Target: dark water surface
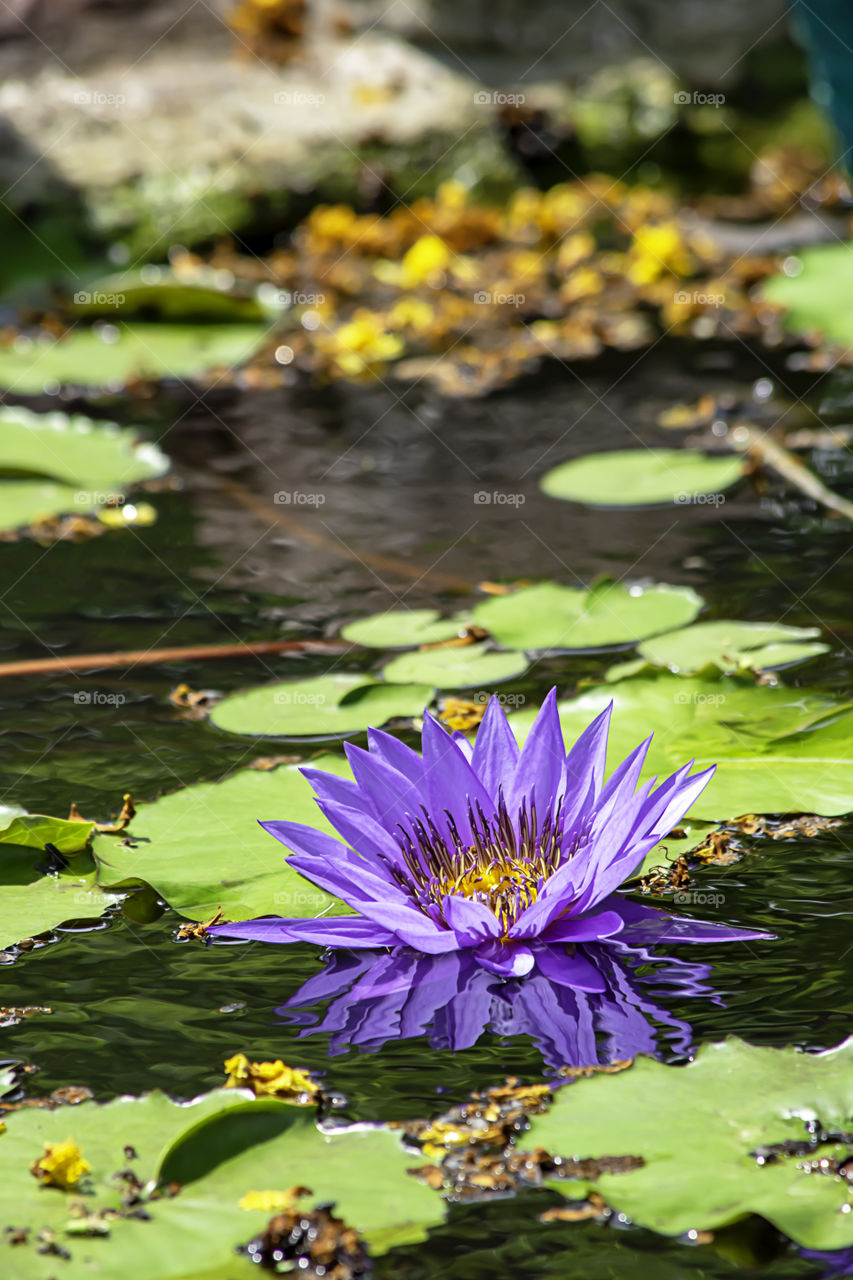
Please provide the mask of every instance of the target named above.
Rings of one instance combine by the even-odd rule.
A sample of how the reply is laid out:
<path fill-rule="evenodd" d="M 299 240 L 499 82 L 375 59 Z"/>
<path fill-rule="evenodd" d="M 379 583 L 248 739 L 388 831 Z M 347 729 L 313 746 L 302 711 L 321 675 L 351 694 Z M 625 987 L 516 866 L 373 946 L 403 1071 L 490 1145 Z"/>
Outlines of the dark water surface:
<path fill-rule="evenodd" d="M 205 404 L 175 397 L 135 414 L 177 459 L 186 490 L 152 497 L 161 517 L 154 527 L 46 549 L 30 542 L 0 545 L 0 658 L 44 656 L 45 648 L 67 653 L 335 634 L 342 620 L 394 604 L 458 606 L 466 581 L 547 576 L 568 584 L 586 583 L 599 573 L 691 584 L 707 599 L 707 615 L 825 625 L 832 653 L 786 674 L 786 680 L 845 691 L 851 671 L 850 527 L 769 486 L 761 494 L 744 485 L 720 507 L 684 503 L 636 511 L 595 511 L 547 499 L 536 480 L 551 465 L 585 451 L 674 441 L 653 423 L 662 408 L 713 390 L 748 400 L 766 366 L 746 356 L 702 358 L 670 348 L 577 378 L 563 369 L 484 401 L 446 402 L 429 393 L 375 389 L 212 395 Z M 71 1083 L 88 1084 L 100 1098 L 159 1086 L 183 1098 L 222 1082 L 222 1060 L 238 1049 L 324 1072 L 330 1087 L 345 1094 L 348 1118 L 398 1119 L 428 1114 L 510 1074 L 537 1080 L 545 1068 L 532 1040 L 489 1033 L 464 1053 L 432 1048 L 425 1038 L 396 1041 L 369 1055 L 352 1050 L 329 1059 L 326 1035 L 298 1036 L 273 1012 L 322 966 L 316 949 L 178 945 L 171 912 L 144 926 L 115 911 L 108 924 L 57 931 L 53 942 L 0 968 L 0 1005 L 49 1005 L 54 1012 L 0 1031 L 0 1055 L 38 1065 L 27 1087 L 38 1094 Z M 315 655 L 136 667 L 131 670 L 1 682 L 3 788 L 0 801 L 62 814 L 73 799 L 87 815 L 115 812 L 124 790 L 143 800 L 203 779 L 217 779 L 254 758 L 304 746 L 229 736 L 170 707 L 167 694 L 178 682 L 225 691 L 275 678 L 369 667 L 372 659 Z M 698 872 L 694 887 L 724 896 L 723 904 L 693 910 L 779 935 L 775 943 L 693 947 L 686 958 L 713 964 L 715 1001 L 656 990 L 667 1015 L 691 1023 L 696 1042 L 735 1033 L 755 1043 L 823 1048 L 841 1041 L 853 1027 L 853 852 L 849 825 L 810 839 L 754 842 L 739 864 Z M 588 1277 L 728 1276 L 742 1273 L 736 1259 L 774 1257 L 772 1275 L 820 1275 L 763 1234 L 727 1250 L 663 1240 L 633 1229 L 537 1224 L 545 1200 L 520 1197 L 507 1205 L 457 1207 L 426 1245 L 396 1250 L 378 1264 L 382 1278 Z M 563 695 L 614 660 L 611 653 L 539 661 L 511 690 L 535 701 L 555 682 Z M 841 492 L 853 492 L 853 459 L 836 451 L 811 458 Z M 239 497 L 247 492 L 286 523 L 272 524 Z M 379 554 L 410 565 L 410 575 L 368 561 Z M 662 1027 L 658 1051 L 670 1061 L 680 1056 Z M 787 381 L 790 401 L 806 390 Z"/>

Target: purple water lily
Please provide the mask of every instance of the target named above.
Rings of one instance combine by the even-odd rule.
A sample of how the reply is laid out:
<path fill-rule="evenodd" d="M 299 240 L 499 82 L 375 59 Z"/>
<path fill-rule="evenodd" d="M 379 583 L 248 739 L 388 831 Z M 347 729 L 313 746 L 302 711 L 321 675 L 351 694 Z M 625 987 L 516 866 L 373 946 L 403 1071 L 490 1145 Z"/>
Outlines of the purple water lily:
<path fill-rule="evenodd" d="M 536 971 L 522 980 L 504 980 L 480 966 L 468 950 L 436 956 L 425 956 L 403 946 L 391 952 L 336 952 L 326 967 L 305 983 L 276 1013 L 289 1025 L 301 1026 L 300 1038 L 321 1033 L 329 1036 L 329 1053 L 333 1056 L 355 1047 L 369 1053 L 389 1042 L 426 1035 L 434 1049 L 464 1050 L 472 1046 L 487 1029 L 497 1036 L 530 1036 L 549 1068 L 592 1066 L 646 1054 L 661 1057 L 660 1042 L 666 1042 L 670 1053 L 688 1054 L 692 1043 L 692 1029 L 653 998 L 660 989 L 667 1000 L 699 997 L 720 1003 L 706 982 L 712 966 L 652 955 L 644 948 L 631 949 L 613 941 L 583 947 L 587 967 L 584 981 L 577 985 L 569 968 L 566 982 L 557 982 Z M 552 969 L 562 970 L 562 955 L 553 956 Z"/>
<path fill-rule="evenodd" d="M 291 821 L 268 821 L 261 824 L 291 851 L 290 866 L 352 907 L 355 916 L 286 919 L 271 917 L 210 928 L 210 934 L 272 942 L 306 941 L 333 948 L 392 948 L 404 945 L 429 956 L 466 951 L 486 970 L 504 977 L 520 977 L 533 970 L 581 986 L 590 966 L 574 946 L 615 937 L 632 944 L 750 939 L 771 935 L 684 919 L 628 901 L 615 891 L 688 811 L 713 774 L 713 767 L 692 775 L 690 761 L 658 786 L 655 778 L 637 788 L 651 738 L 646 739 L 604 781 L 607 738 L 612 706 L 598 715 L 566 755 L 554 690 L 550 691 L 521 750 L 497 698 L 491 699 L 474 744 L 425 715 L 420 755 L 387 732 L 369 731 L 369 750 L 346 744 L 353 782 L 309 768 L 302 771 L 313 785 L 319 807 L 343 840 Z"/>

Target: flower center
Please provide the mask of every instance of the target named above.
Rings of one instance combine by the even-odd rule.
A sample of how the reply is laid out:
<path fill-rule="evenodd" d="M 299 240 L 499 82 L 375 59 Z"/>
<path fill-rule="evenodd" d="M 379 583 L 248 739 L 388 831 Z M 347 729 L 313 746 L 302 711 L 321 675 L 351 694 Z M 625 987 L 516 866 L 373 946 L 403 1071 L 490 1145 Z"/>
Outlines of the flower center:
<path fill-rule="evenodd" d="M 544 883 L 565 860 L 573 855 L 584 841 L 586 832 L 580 831 L 567 841 L 559 807 L 539 824 L 534 805 L 523 804 L 515 820 L 511 819 L 501 796 L 495 816 L 488 820 L 478 804 L 476 814 L 469 804 L 471 839 L 463 841 L 451 814 L 445 810 L 446 834 L 441 832 L 425 809 L 422 817 L 413 821 L 411 831 L 400 826 L 398 837 L 405 866 L 396 873 L 399 884 L 411 894 L 417 906 L 434 919 L 442 918 L 445 896 L 457 895 L 484 903 L 493 910 L 505 934 L 525 908 L 535 902 Z"/>

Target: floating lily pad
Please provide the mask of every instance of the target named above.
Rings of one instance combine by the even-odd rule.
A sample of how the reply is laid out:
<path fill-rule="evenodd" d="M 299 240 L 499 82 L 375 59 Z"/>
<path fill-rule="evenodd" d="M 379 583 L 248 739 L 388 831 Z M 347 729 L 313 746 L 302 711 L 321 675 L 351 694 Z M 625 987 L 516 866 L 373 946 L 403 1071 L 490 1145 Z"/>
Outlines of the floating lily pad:
<path fill-rule="evenodd" d="M 131 379 L 195 378 L 216 367 L 236 367 L 246 362 L 259 347 L 268 332 L 266 326 L 251 324 L 209 325 L 184 325 L 147 323 L 120 323 L 75 329 L 63 338 L 17 339 L 12 346 L 0 348 L 0 386 L 21 394 L 37 394 L 57 385 L 96 387 L 124 383 Z"/>
<path fill-rule="evenodd" d="M 55 872 L 46 872 L 43 868 L 48 860 L 46 855 L 38 856 L 33 849 L 3 842 L 0 846 L 0 949 L 12 946 L 23 939 L 44 933 L 72 919 L 98 917 L 116 898 L 97 884 L 96 866 L 89 852 L 77 854 L 68 868 Z M 85 828 L 85 824 L 71 824 Z"/>
<path fill-rule="evenodd" d="M 446 1208 L 440 1196 L 406 1174 L 413 1161 L 391 1131 L 364 1127 L 331 1135 L 317 1129 L 314 1114 L 271 1098 L 251 1099 L 243 1090 L 217 1090 L 188 1104 L 178 1105 L 160 1093 L 117 1099 L 103 1106 L 90 1102 L 55 1111 L 27 1110 L 9 1116 L 3 1140 L 4 1179 L 0 1194 L 0 1215 L 5 1223 L 29 1229 L 29 1240 L 9 1251 L 3 1270 L 10 1280 L 55 1275 L 55 1259 L 40 1266 L 38 1231 L 47 1226 L 71 1252 L 76 1274 L 96 1273 L 105 1280 L 125 1280 L 145 1258 L 145 1280 L 188 1280 L 200 1277 L 250 1277 L 258 1268 L 234 1255 L 234 1249 L 264 1230 L 270 1211 L 241 1209 L 238 1202 L 251 1190 L 285 1190 L 300 1183 L 313 1189 L 300 1203 L 306 1207 L 334 1200 L 337 1213 L 363 1235 L 375 1255 L 392 1244 L 421 1239 L 428 1227 L 443 1220 Z M 119 1210 L 125 1184 L 114 1176 L 128 1167 L 126 1147 L 134 1148 L 133 1172 L 141 1183 L 181 1181 L 179 1192 L 146 1203 L 147 1218 L 115 1216 L 108 1220 L 109 1234 L 99 1239 L 68 1235 L 69 1202 L 80 1199 L 80 1192 L 41 1187 L 28 1170 L 49 1142 L 62 1142 L 72 1138 L 91 1167 L 82 1185 L 91 1193 L 83 1200 L 87 1210 Z"/>
<path fill-rule="evenodd" d="M 566 741 L 574 741 L 597 713 L 614 701 L 608 760 L 613 767 L 651 732 L 655 733 L 644 776 L 667 775 L 694 757 L 698 769 L 717 764 L 716 773 L 691 810 L 691 817 L 720 822 L 746 813 L 803 812 L 833 815 L 849 812 L 853 787 L 853 711 L 849 702 L 799 689 L 762 686 L 734 677 L 686 677 L 652 671 L 618 683 L 596 686 L 559 706 Z M 520 738 L 528 731 L 535 713 L 525 710 L 512 714 L 510 721 Z"/>
<path fill-rule="evenodd" d="M 384 683 L 363 675 L 333 674 L 306 680 L 272 684 L 229 696 L 213 708 L 210 719 L 217 727 L 236 733 L 260 736 L 331 738 L 363 731 L 370 727 L 379 727 L 391 719 L 418 716 L 433 697 L 433 688 L 426 684 Z"/>
<path fill-rule="evenodd" d="M 85 849 L 92 831 L 92 824 L 84 822 L 56 818 L 44 815 L 32 815 L 22 812 L 0 812 L 0 845 L 6 844 L 43 850 L 49 842 L 63 855 L 73 855 Z"/>
<path fill-rule="evenodd" d="M 87 317 L 102 317 L 113 321 L 117 317 L 141 316 L 147 319 L 210 322 L 264 321 L 267 311 L 252 291 L 236 286 L 232 273 L 208 267 L 193 279 L 178 276 L 170 267 L 147 264 L 137 270 L 113 274 L 96 280 L 74 295 L 72 309 L 75 314 Z"/>
<path fill-rule="evenodd" d="M 683 673 L 695 672 L 712 663 L 727 673 L 742 668 L 758 670 L 796 663 L 828 651 L 829 645 L 813 641 L 820 633 L 819 628 L 803 628 L 767 623 L 752 623 L 724 620 L 701 623 L 647 640 L 638 646 L 638 652 L 647 662 Z"/>
<path fill-rule="evenodd" d="M 115 499 L 135 483 L 161 475 L 169 468 L 169 459 L 153 444 L 141 442 L 133 428 L 123 429 L 113 423 L 99 422 L 82 415 L 68 415 L 58 412 L 37 415 L 22 407 L 2 406 L 0 410 L 0 530 L 14 530 L 51 516 L 89 511 Z"/>
<path fill-rule="evenodd" d="M 807 1138 L 807 1122 L 817 1116 L 824 1127 L 848 1130 L 853 1109 L 853 1040 L 821 1055 L 751 1046 L 732 1037 L 723 1043 L 704 1045 L 690 1064 L 675 1069 L 642 1057 L 628 1070 L 613 1076 L 597 1076 L 560 1091 L 547 1114 L 534 1119 L 523 1145 L 546 1147 L 551 1153 L 584 1158 L 625 1155 L 641 1157 L 645 1165 L 627 1173 L 603 1174 L 595 1184 L 609 1205 L 638 1224 L 669 1235 L 719 1228 L 750 1214 L 758 1214 L 805 1247 L 826 1250 L 853 1245 L 853 1215 L 842 1210 L 849 1201 L 848 1188 L 842 1178 L 805 1173 L 795 1157 L 760 1165 L 751 1153 L 765 1145 Z M 821 1148 L 815 1155 L 840 1155 L 838 1146 Z M 571 1195 L 571 1183 L 552 1182 L 552 1186 Z"/>
<path fill-rule="evenodd" d="M 296 766 L 283 766 L 273 770 L 246 769 L 218 783 L 201 783 L 175 792 L 150 803 L 140 803 L 130 828 L 133 838 L 132 846 L 109 836 L 97 835 L 93 843 L 101 884 L 114 887 L 142 882 L 152 885 L 171 908 L 194 920 L 210 919 L 221 906 L 225 919 L 236 920 L 262 915 L 313 916 L 326 912 L 343 915 L 349 911 L 340 901 L 309 883 L 289 866 L 283 846 L 258 825 L 260 820 L 281 819 L 306 823 L 328 832 L 332 830 L 316 805 L 311 788 Z M 352 776 L 342 756 L 325 755 L 311 761 L 312 766 L 347 777 Z"/>
<path fill-rule="evenodd" d="M 690 587 L 665 585 L 627 586 L 605 579 L 584 590 L 547 582 L 520 589 L 503 596 L 492 597 L 478 604 L 473 611 L 474 622 L 488 630 L 499 643 L 509 648 L 528 649 L 584 649 L 629 643 L 690 622 L 700 611 L 703 601 Z"/>
<path fill-rule="evenodd" d="M 344 626 L 341 634 L 345 640 L 357 644 L 380 649 L 405 648 L 446 641 L 458 636 L 465 625 L 465 620 L 461 618 L 443 619 L 437 610 L 423 609 L 398 609 L 369 616 Z"/>
<path fill-rule="evenodd" d="M 627 507 L 675 502 L 686 505 L 730 488 L 743 476 L 743 462 L 735 457 L 714 457 L 689 449 L 645 448 L 586 455 L 556 467 L 545 474 L 539 486 L 551 497 L 579 502 L 590 506 Z"/>
<path fill-rule="evenodd" d="M 125 429 L 114 423 L 97 421 L 83 415 L 69 415 L 59 412 L 36 414 L 20 406 L 0 406 L 0 476 L 15 475 L 46 477 L 80 488 L 98 490 L 132 484 L 161 475 L 169 469 L 169 459 L 155 444 L 140 442 L 133 428 Z"/>
<path fill-rule="evenodd" d="M 405 653 L 391 660 L 383 669 L 382 675 L 389 681 L 418 681 L 435 688 L 448 689 L 491 685 L 523 674 L 529 664 L 527 657 L 523 652 L 497 652 L 480 643 Z"/>
<path fill-rule="evenodd" d="M 796 254 L 801 270 L 795 274 L 780 273 L 764 282 L 762 292 L 767 301 L 785 308 L 784 326 L 791 331 L 801 333 L 819 331 L 829 338 L 853 347 L 853 313 L 850 302 L 853 285 L 853 249 L 850 244 L 833 243 L 804 249 Z"/>

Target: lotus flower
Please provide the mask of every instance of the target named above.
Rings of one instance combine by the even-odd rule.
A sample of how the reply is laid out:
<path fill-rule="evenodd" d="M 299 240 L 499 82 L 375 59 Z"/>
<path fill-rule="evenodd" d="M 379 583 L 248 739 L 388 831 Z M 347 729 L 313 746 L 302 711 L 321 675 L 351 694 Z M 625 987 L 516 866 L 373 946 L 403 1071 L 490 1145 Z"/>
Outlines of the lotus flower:
<path fill-rule="evenodd" d="M 543 704 L 523 748 L 519 748 L 498 699 L 491 699 L 474 744 L 425 715 L 421 755 L 387 733 L 370 730 L 368 750 L 346 744 L 354 781 L 304 768 L 320 808 L 342 840 L 293 821 L 268 821 L 261 824 L 291 851 L 290 865 L 353 909 L 354 916 L 285 919 L 273 917 L 211 927 L 210 934 L 272 942 L 306 941 L 333 948 L 392 948 L 404 945 L 427 956 L 466 951 L 488 972 L 518 978 L 534 970 L 581 985 L 589 963 L 574 953 L 575 945 L 619 937 L 626 942 L 737 940 L 771 935 L 682 919 L 627 901 L 615 891 L 688 811 L 713 774 L 713 767 L 692 775 L 690 762 L 656 787 L 656 778 L 637 787 L 651 739 L 646 739 L 604 780 L 610 707 L 598 715 L 566 755 L 554 689 Z"/>
<path fill-rule="evenodd" d="M 614 941 L 584 946 L 585 982 L 580 984 L 556 947 L 551 968 L 563 970 L 565 982 L 556 982 L 535 971 L 522 980 L 502 980 L 480 966 L 468 950 L 427 957 L 402 946 L 391 952 L 336 952 L 326 967 L 276 1010 L 285 1023 L 302 1027 L 301 1036 L 328 1034 L 330 1056 L 355 1047 L 371 1053 L 391 1041 L 427 1035 L 434 1049 L 462 1050 L 473 1046 L 487 1028 L 500 1037 L 530 1035 L 549 1068 L 580 1067 L 632 1058 L 642 1053 L 660 1057 L 659 1041 L 666 1040 L 670 1053 L 688 1054 L 692 1040 L 691 1027 L 652 999 L 659 985 L 668 1000 L 701 997 L 720 1002 L 705 982 L 712 966 L 652 955 L 644 948 L 630 949 Z"/>

